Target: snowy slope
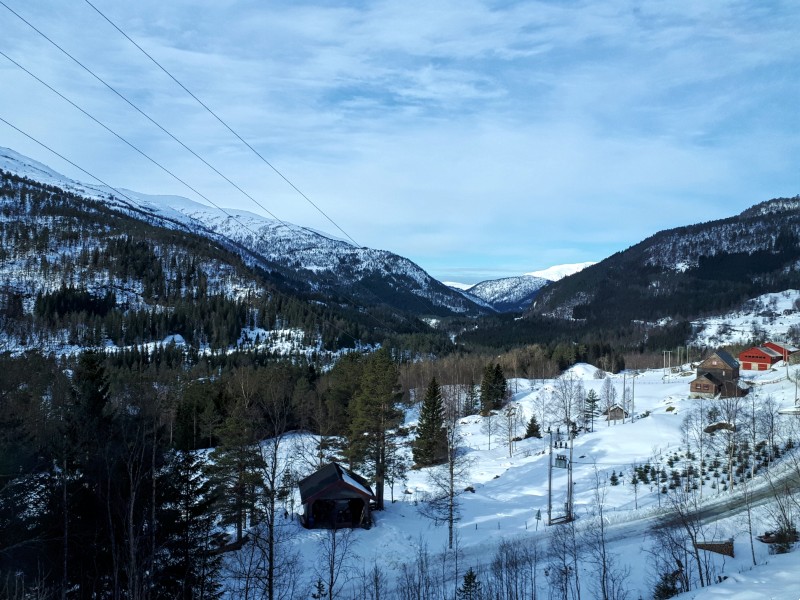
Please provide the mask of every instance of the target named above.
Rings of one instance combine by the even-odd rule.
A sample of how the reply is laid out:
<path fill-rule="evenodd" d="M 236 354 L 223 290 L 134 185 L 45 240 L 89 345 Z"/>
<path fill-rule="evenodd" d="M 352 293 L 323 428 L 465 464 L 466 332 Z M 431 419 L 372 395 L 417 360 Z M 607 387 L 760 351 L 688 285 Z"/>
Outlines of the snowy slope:
<path fill-rule="evenodd" d="M 520 311 L 526 309 L 541 288 L 550 283 L 548 279 L 526 275 L 485 281 L 468 288 L 468 293 L 488 303 L 499 311 Z"/>
<path fill-rule="evenodd" d="M 556 265 L 542 270 L 531 272 L 525 274 L 535 277 L 540 277 L 552 281 L 557 281 L 566 277 L 574 274 L 586 268 L 595 264 L 595 262 L 583 262 L 579 263 Z"/>
<path fill-rule="evenodd" d="M 465 314 L 477 314 L 485 311 L 462 295 L 437 281 L 412 261 L 388 251 L 356 247 L 347 242 L 310 229 L 236 209 L 216 209 L 179 196 L 155 196 L 122 189 L 116 191 L 105 186 L 85 184 L 62 176 L 46 166 L 6 148 L 0 148 L 0 169 L 106 203 L 133 216 L 208 236 L 240 250 L 246 260 L 252 262 L 254 255 L 271 263 L 281 265 L 295 273 L 298 279 L 311 283 L 317 290 L 342 293 L 356 301 L 370 303 L 393 303 L 408 310 L 424 314 L 432 310 Z"/>
<path fill-rule="evenodd" d="M 787 290 L 782 292 L 766 294 L 747 301 L 738 309 L 722 315 L 700 319 L 691 323 L 696 332 L 691 344 L 712 347 L 733 344 L 759 344 L 767 340 L 784 341 L 798 337 L 800 324 L 800 290 Z"/>
<path fill-rule="evenodd" d="M 693 372 L 685 365 L 668 373 L 658 369 L 607 376 L 621 398 L 624 388 L 634 397 L 637 420 L 609 426 L 604 420 L 595 423 L 594 432 L 580 433 L 574 442 L 574 491 L 579 533 L 592 526 L 597 472 L 604 490 L 610 553 L 629 570 L 626 582 L 630 598 L 653 597 L 648 552 L 653 549 L 653 517 L 663 513 L 667 501 L 656 485 L 640 485 L 636 494 L 629 482 L 633 466 L 660 461 L 666 468 L 668 458 L 683 451 L 682 419 L 698 404 L 686 395 Z M 510 452 L 504 435 L 487 436 L 484 417 L 474 415 L 460 419 L 462 443 L 471 461 L 467 483 L 471 491 L 460 494 L 460 519 L 457 524 L 460 573 L 472 566 L 486 578 L 499 543 L 521 541 L 528 547 L 537 543 L 540 551 L 538 592 L 547 598 L 549 582 L 543 573 L 551 563 L 552 534 L 557 526 L 547 527 L 548 465 L 547 440 L 530 439 L 515 442 Z M 414 564 L 421 552 L 431 553 L 433 562 L 448 572 L 453 567 L 443 554 L 447 538 L 447 526 L 438 526 L 419 512 L 431 487 L 428 469 L 408 471 L 408 481 L 392 491 L 397 501 L 375 516 L 375 525 L 369 530 L 354 530 L 350 564 L 356 569 L 377 564 L 383 571 L 392 590 L 400 582 L 404 565 Z M 715 575 L 726 582 L 685 598 L 797 598 L 798 584 L 789 576 L 800 568 L 800 551 L 784 557 L 770 557 L 767 546 L 756 541 L 756 559 L 766 570 L 752 569 L 749 542 L 741 515 L 735 512 L 739 497 L 710 484 L 700 502 L 701 506 L 735 506 L 733 512 L 707 524 L 703 533 L 718 539 L 735 538 L 735 559 L 709 555 Z M 534 413 L 544 425 L 556 430 L 550 408 L 555 380 L 509 380 L 513 404 L 526 420 Z M 782 407 L 793 404 L 794 383 L 767 373 L 753 376 L 759 399 L 771 395 Z M 326 533 L 296 527 L 294 543 L 307 565 L 316 563 Z M 595 379 L 596 367 L 578 364 L 569 371 L 588 389 L 601 395 L 604 379 Z M 561 512 L 567 489 L 567 472 L 563 469 L 553 469 L 554 516 Z M 761 505 L 754 510 L 754 532 L 771 528 L 769 512 Z M 581 560 L 582 580 L 587 586 L 593 579 L 590 561 Z M 417 411 L 408 412 L 405 425 L 411 427 L 417 423 Z M 758 475 L 751 489 L 762 489 L 768 482 Z M 613 472 L 622 479 L 619 486 L 609 484 Z M 777 476 L 783 463 L 776 463 L 771 472 Z M 800 376 L 800 366 L 792 366 L 792 373 Z M 569 451 L 556 448 L 556 455 Z M 792 435 L 787 428 L 780 435 Z"/>

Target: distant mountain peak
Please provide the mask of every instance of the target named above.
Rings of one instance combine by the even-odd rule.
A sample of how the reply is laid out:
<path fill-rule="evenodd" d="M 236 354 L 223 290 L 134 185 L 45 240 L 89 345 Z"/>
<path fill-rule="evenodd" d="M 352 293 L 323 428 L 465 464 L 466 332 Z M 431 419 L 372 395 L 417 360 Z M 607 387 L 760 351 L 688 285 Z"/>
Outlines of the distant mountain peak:
<path fill-rule="evenodd" d="M 524 274 L 530 276 L 543 278 L 552 281 L 556 281 L 579 272 L 586 268 L 595 264 L 595 262 L 583 262 L 579 263 L 574 263 L 558 265 L 541 270 Z"/>

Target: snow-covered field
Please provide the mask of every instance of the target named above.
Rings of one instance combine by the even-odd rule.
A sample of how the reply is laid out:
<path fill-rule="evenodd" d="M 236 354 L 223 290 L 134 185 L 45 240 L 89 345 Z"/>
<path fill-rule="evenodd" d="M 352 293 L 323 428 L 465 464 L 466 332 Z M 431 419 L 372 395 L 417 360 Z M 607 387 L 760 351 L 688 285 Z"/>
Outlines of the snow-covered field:
<path fill-rule="evenodd" d="M 612 426 L 601 420 L 595 422 L 595 431 L 582 433 L 573 441 L 575 512 L 579 528 L 591 526 L 596 471 L 605 485 L 617 473 L 621 484 L 606 486 L 605 512 L 611 540 L 610 549 L 630 570 L 627 581 L 631 598 L 652 596 L 652 575 L 647 566 L 647 552 L 653 542 L 650 535 L 654 516 L 661 514 L 660 505 L 667 502 L 655 485 L 639 485 L 636 495 L 630 481 L 632 465 L 665 460 L 682 446 L 681 424 L 684 416 L 699 400 L 688 399 L 688 387 L 694 373 L 685 365 L 672 371 L 654 370 L 608 376 L 621 399 L 623 383 L 635 401 L 635 415 L 649 415 Z M 460 495 L 461 517 L 456 526 L 462 573 L 471 566 L 484 571 L 501 540 L 538 540 L 546 550 L 551 532 L 560 525 L 546 527 L 548 486 L 547 438 L 516 441 L 511 453 L 502 435 L 487 436 L 480 415 L 460 420 L 462 442 L 472 462 L 467 483 L 473 490 Z M 376 514 L 373 528 L 354 531 L 350 556 L 353 565 L 380 565 L 394 582 L 405 565 L 412 564 L 421 548 L 435 555 L 446 550 L 447 525 L 438 525 L 420 514 L 421 499 L 431 486 L 427 469 L 409 471 L 407 483 L 394 486 L 394 503 L 388 502 L 392 492 L 386 487 L 387 509 Z M 758 567 L 753 568 L 749 540 L 741 515 L 722 516 L 707 529 L 714 539 L 735 538 L 736 558 L 713 557 L 717 577 L 728 578 L 722 584 L 688 594 L 688 598 L 800 598 L 800 553 L 770 557 L 767 546 L 755 541 Z M 528 421 L 531 413 L 550 421 L 554 381 L 509 380 L 513 401 Z M 743 400 L 749 405 L 770 396 L 782 407 L 794 406 L 795 383 L 786 379 L 786 367 L 758 374 L 744 371 L 743 375 L 758 391 Z M 297 526 L 294 542 L 306 565 L 316 564 L 327 532 L 305 530 Z M 553 469 L 553 517 L 562 512 L 567 490 L 567 469 Z M 596 367 L 578 364 L 569 371 L 582 381 L 586 391 L 593 390 L 600 395 L 604 380 L 595 378 Z M 702 504 L 715 505 L 737 496 L 721 489 L 704 486 Z M 771 526 L 763 506 L 754 511 L 754 531 L 762 533 Z M 416 411 L 408 412 L 406 426 L 416 425 Z M 790 366 L 790 377 L 800 376 L 800 366 Z M 752 488 L 765 485 L 764 478 L 757 476 Z M 769 467 L 778 474 L 780 462 Z M 569 453 L 564 448 L 553 453 Z"/>

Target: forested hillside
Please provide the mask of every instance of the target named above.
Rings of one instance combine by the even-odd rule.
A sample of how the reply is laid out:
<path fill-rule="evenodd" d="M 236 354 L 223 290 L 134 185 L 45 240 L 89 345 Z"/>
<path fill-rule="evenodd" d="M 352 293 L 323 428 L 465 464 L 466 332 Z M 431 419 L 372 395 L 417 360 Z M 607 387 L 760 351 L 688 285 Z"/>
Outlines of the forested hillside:
<path fill-rule="evenodd" d="M 680 320 L 705 314 L 722 312 L 745 300 L 762 294 L 796 287 L 800 279 L 800 196 L 790 199 L 777 199 L 762 203 L 736 216 L 721 220 L 663 231 L 572 276 L 555 283 L 542 292 L 531 309 L 532 314 L 550 315 L 563 319 L 576 319 L 588 325 L 628 326 L 634 320 L 653 322 L 665 318 Z"/>
<path fill-rule="evenodd" d="M 420 335 L 432 338 L 429 343 L 440 344 L 425 324 L 410 315 L 381 305 L 355 306 L 349 297 L 330 297 L 315 291 L 295 272 L 238 247 L 149 216 L 124 214 L 101 202 L 5 173 L 0 188 L 0 348 L 15 351 L 30 348 L 57 351 L 63 348 L 113 345 L 121 347 L 161 341 L 168 336 L 179 336 L 193 349 L 225 350 L 240 343 L 243 328 L 258 332 L 296 328 L 302 332 L 302 345 L 318 352 L 378 342 L 391 335 Z"/>

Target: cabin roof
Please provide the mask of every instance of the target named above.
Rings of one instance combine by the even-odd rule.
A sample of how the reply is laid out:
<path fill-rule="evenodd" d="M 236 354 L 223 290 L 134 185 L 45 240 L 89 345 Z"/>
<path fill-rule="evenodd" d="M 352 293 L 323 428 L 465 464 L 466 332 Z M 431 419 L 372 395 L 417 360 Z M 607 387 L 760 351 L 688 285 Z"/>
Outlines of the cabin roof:
<path fill-rule="evenodd" d="M 314 473 L 299 481 L 298 486 L 300 490 L 301 502 L 305 504 L 311 500 L 324 497 L 326 493 L 335 493 L 337 497 L 364 497 L 368 499 L 373 499 L 374 495 L 367 481 L 362 477 L 344 468 L 337 463 L 333 462 L 324 466 Z"/>
<path fill-rule="evenodd" d="M 722 349 L 715 351 L 716 356 L 718 357 L 732 368 L 738 368 L 739 364 L 737 360 L 726 351 Z"/>

